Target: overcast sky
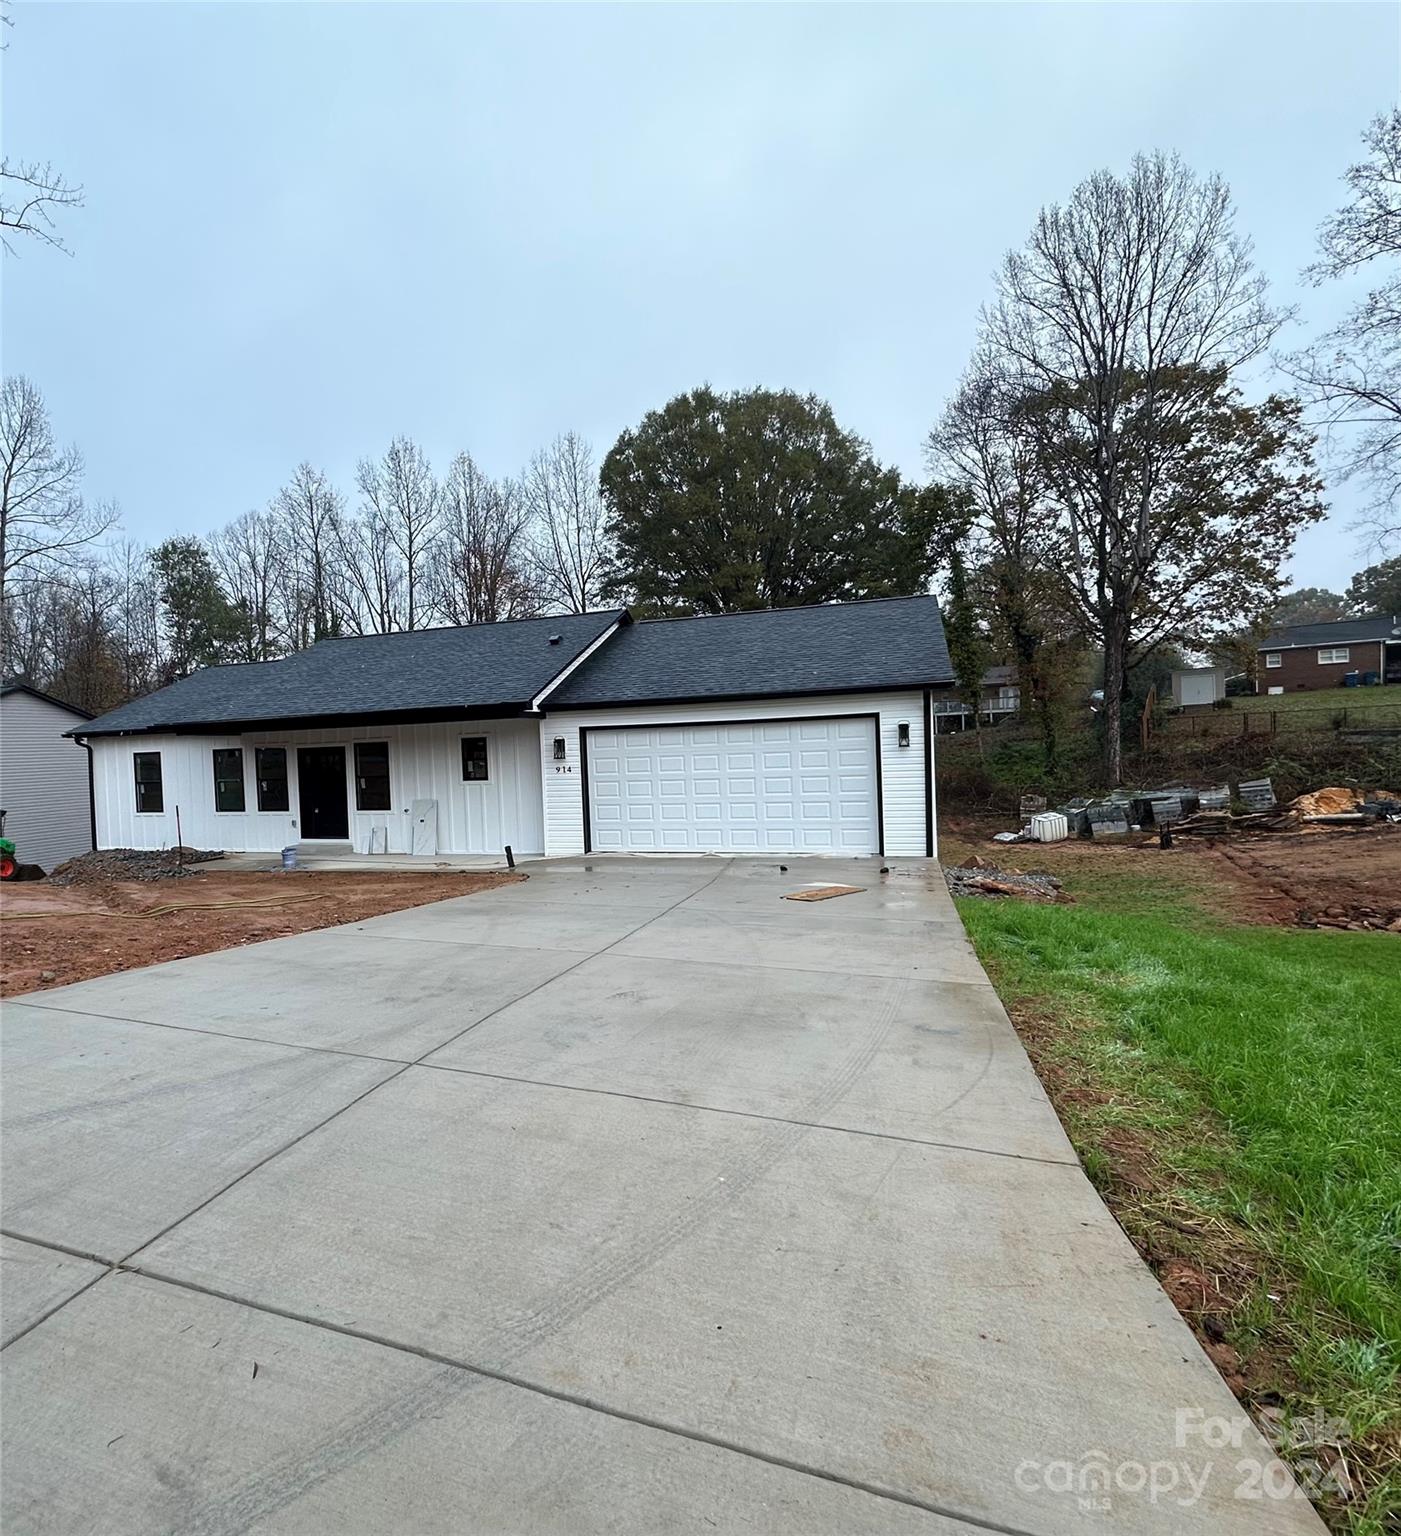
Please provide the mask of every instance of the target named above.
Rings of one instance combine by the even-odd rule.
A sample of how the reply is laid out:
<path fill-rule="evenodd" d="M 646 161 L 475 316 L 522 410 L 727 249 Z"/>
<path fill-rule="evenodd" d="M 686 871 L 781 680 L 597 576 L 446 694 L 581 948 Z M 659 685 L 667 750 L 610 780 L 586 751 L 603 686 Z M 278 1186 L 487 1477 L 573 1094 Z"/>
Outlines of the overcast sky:
<path fill-rule="evenodd" d="M 90 495 L 119 500 L 128 532 L 143 540 L 210 529 L 267 500 L 302 457 L 350 487 L 355 459 L 409 433 L 441 464 L 464 447 L 492 474 L 515 472 L 538 445 L 573 427 L 604 453 L 619 431 L 688 386 L 785 386 L 822 395 L 883 459 L 922 475 L 922 440 L 964 365 L 1000 253 L 1024 237 L 1037 210 L 1100 165 L 1122 170 L 1135 150 L 1165 147 L 1228 179 L 1278 299 L 1303 306 L 1295 341 L 1336 314 L 1346 295 L 1297 283 L 1368 119 L 1396 99 L 1401 10 L 1390 4 L 591 5 L 76 3 L 15 0 L 3 63 L 5 152 L 52 162 L 86 189 L 87 207 L 62 221 L 72 258 L 31 246 L 4 260 L 3 363 L 41 386 L 59 434 L 84 448 Z M 1341 586 L 1360 562 L 1348 490 L 1330 485 L 1335 515 L 1305 539 L 1292 573 L 1299 583 Z"/>

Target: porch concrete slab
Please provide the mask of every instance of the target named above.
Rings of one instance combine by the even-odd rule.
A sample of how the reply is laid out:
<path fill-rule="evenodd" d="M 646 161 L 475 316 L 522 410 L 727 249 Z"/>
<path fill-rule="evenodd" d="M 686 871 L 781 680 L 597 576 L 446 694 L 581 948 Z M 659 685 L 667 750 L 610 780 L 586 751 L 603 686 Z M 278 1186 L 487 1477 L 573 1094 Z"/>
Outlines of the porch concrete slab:
<path fill-rule="evenodd" d="M 108 1272 L 104 1265 L 0 1234 L 0 1348 L 31 1327 L 48 1313 Z"/>
<path fill-rule="evenodd" d="M 13 1233 L 109 1260 L 126 1255 L 263 1159 L 309 1130 L 399 1069 L 396 1065 L 10 1003 L 4 1009 L 3 1225 Z"/>
<path fill-rule="evenodd" d="M 258 945 L 256 986 L 251 984 L 247 949 L 238 948 L 104 977 L 33 995 L 33 1005 L 404 1061 L 416 1058 L 580 961 L 582 953 L 551 949 L 538 951 L 525 962 L 517 948 L 444 943 L 330 928 Z"/>
<path fill-rule="evenodd" d="M 617 942 L 616 953 L 655 959 L 719 963 L 989 985 L 960 923 L 883 920 L 844 923 L 827 916 L 814 917 L 805 909 L 824 904 L 788 903 L 786 911 L 707 910 L 688 902 Z"/>
<path fill-rule="evenodd" d="M 6 1531 L 62 1536 L 78 1531 L 351 1533 L 459 1536 L 464 1531 L 610 1536 L 618 1531 L 813 1536 L 968 1536 L 965 1524 L 726 1450 L 395 1350 L 126 1274 L 103 1281 L 5 1355 L 6 1448 L 2 1514 Z"/>
<path fill-rule="evenodd" d="M 1316 1519 L 1302 1503 L 1250 1508 L 1234 1497 L 1241 1457 L 1272 1461 L 1178 1315 L 1076 1168 L 414 1067 L 254 1173 L 136 1256 L 139 1269 L 509 1375 L 519 1382 L 868 1487 L 1000 1528 L 1041 1533 L 1104 1530 L 1103 1520 L 1034 1472 L 1049 1463 L 1125 1465 L 1214 1461 L 1180 1445 L 1178 1412 L 1242 1420 L 1243 1448 L 1216 1455 L 1207 1485 L 1190 1505 L 1127 1497 L 1113 1504 L 1116 1533 L 1317 1532 Z M 340 1435 L 380 1441 L 381 1414 L 373 1407 L 342 1415 Z M 845 1078 L 836 1073 L 811 1103 L 815 1120 L 840 1098 Z M 404 1406 L 395 1423 L 429 1428 L 432 1404 Z M 846 1075 L 860 1070 L 857 1039 Z"/>
<path fill-rule="evenodd" d="M 551 949 L 590 953 L 617 942 L 670 904 L 666 901 L 628 906 L 589 901 L 551 903 L 539 900 L 530 903 L 508 904 L 494 901 L 490 892 L 375 917 L 350 926 L 349 932 L 429 940 L 439 943 L 497 945 L 519 950 Z"/>
<path fill-rule="evenodd" d="M 1072 1163 L 1076 1159 L 996 995 L 986 986 L 635 958 L 614 952 L 589 959 L 570 974 L 568 986 L 550 987 L 505 1009 L 428 1057 L 426 1064 L 781 1118 L 805 1119 L 819 1102 L 824 1125 Z M 840 1094 L 828 1099 L 828 1084 L 840 1080 Z"/>

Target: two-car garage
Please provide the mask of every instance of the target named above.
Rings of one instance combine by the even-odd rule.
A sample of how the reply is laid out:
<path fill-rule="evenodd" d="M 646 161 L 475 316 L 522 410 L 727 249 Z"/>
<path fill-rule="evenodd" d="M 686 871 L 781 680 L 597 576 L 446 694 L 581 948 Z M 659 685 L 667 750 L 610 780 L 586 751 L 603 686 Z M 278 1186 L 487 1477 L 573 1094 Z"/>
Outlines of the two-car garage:
<path fill-rule="evenodd" d="M 952 678 L 935 598 L 921 596 L 621 622 L 616 634 L 535 698 L 540 715 L 545 854 L 551 858 L 586 853 L 753 854 L 926 857 L 936 852 L 931 690 Z"/>
<path fill-rule="evenodd" d="M 799 852 L 859 855 L 879 853 L 881 846 L 881 787 L 877 714 L 605 727 L 581 730 L 581 758 L 586 783 L 589 847 L 597 852 Z"/>

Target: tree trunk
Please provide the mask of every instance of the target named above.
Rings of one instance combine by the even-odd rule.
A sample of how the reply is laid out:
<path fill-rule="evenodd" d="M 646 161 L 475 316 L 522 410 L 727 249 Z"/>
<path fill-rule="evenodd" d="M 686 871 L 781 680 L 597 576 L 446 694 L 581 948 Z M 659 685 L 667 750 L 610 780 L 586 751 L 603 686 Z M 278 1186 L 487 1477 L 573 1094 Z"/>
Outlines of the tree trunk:
<path fill-rule="evenodd" d="M 1105 627 L 1104 684 L 1105 735 L 1104 746 L 1104 766 L 1107 783 L 1111 787 L 1118 787 L 1122 782 L 1122 708 L 1125 679 L 1125 639 L 1123 621 L 1115 617 Z"/>

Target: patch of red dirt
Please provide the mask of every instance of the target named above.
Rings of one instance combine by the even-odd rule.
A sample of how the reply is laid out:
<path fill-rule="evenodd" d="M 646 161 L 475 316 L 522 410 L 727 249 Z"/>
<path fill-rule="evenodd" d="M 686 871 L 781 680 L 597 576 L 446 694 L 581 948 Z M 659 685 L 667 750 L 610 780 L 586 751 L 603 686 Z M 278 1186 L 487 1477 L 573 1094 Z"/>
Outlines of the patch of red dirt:
<path fill-rule="evenodd" d="M 1246 915 L 1253 920 L 1284 925 L 1379 929 L 1401 933 L 1401 827 L 1384 824 L 1357 829 L 1331 828 L 1295 833 L 1276 833 L 1236 840 L 1221 840 L 1204 850 L 1235 882 L 1246 904 Z"/>
<path fill-rule="evenodd" d="M 209 872 L 176 881 L 89 883 L 57 888 L 41 882 L 0 885 L 0 996 L 14 996 L 155 963 L 343 923 L 516 882 L 524 876 L 498 873 L 282 872 Z M 250 901 L 292 896 L 313 898 L 291 904 L 238 909 L 173 911 L 159 916 L 81 915 L 94 910 L 118 914 L 227 901 Z M 38 918 L 18 918 L 23 911 L 44 913 Z"/>

